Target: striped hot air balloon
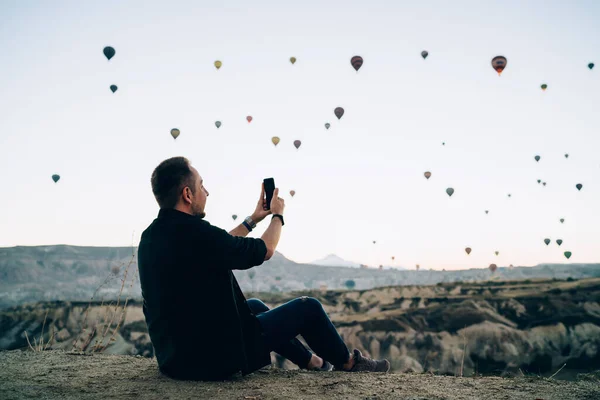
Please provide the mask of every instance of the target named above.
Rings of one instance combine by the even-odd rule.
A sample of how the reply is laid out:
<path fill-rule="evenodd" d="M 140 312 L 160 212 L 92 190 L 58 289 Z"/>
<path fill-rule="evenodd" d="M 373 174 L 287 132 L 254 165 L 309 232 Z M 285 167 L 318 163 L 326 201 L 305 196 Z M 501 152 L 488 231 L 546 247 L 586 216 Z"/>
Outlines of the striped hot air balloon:
<path fill-rule="evenodd" d="M 358 72 L 358 71 L 361 67 L 363 64 L 363 58 L 360 56 L 353 56 L 351 59 L 351 64 L 354 69 Z"/>
<path fill-rule="evenodd" d="M 507 64 L 507 59 L 503 56 L 497 56 L 492 59 L 491 63 L 493 68 L 495 69 L 499 76 L 501 75 Z"/>

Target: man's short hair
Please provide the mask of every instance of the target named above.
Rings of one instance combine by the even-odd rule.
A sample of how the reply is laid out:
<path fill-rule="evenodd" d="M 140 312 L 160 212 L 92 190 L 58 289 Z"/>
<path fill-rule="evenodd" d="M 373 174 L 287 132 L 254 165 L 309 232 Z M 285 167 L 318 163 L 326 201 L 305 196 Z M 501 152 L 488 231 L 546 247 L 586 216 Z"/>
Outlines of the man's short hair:
<path fill-rule="evenodd" d="M 173 157 L 162 162 L 156 167 L 152 174 L 151 180 L 152 190 L 160 208 L 171 209 L 175 207 L 179 199 L 182 189 L 187 186 L 195 193 L 195 186 L 194 177 L 189 160 L 184 157 Z"/>

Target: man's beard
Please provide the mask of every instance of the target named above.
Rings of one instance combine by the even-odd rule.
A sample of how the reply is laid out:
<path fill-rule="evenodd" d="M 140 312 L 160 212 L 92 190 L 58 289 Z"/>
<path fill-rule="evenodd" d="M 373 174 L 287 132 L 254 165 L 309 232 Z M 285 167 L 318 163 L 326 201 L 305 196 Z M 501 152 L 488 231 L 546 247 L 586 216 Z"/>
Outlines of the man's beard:
<path fill-rule="evenodd" d="M 198 207 L 194 205 L 194 206 L 192 209 L 192 213 L 193 215 L 202 219 L 206 216 L 205 212 L 204 212 Z"/>

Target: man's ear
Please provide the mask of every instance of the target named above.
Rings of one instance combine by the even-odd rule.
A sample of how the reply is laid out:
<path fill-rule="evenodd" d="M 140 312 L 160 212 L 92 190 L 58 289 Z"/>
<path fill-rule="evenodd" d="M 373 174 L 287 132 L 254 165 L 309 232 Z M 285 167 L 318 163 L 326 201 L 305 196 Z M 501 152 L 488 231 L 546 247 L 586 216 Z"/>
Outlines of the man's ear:
<path fill-rule="evenodd" d="M 190 188 L 186 186 L 183 190 L 183 197 L 185 202 L 191 204 L 192 202 L 192 193 Z"/>

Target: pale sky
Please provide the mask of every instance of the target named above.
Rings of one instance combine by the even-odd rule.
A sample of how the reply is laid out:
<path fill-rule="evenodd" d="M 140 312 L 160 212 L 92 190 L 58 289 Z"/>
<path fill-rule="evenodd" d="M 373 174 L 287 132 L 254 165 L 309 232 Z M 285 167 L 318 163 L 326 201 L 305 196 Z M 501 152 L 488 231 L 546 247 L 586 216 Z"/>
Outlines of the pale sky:
<path fill-rule="evenodd" d="M 201 174 L 209 191 L 206 220 L 229 231 L 235 224 L 230 215 L 251 215 L 264 177 L 274 177 L 286 200 L 286 222 L 278 250 L 295 261 L 308 262 L 333 252 L 346 259 L 372 265 L 391 264 L 414 267 L 445 269 L 566 262 L 563 251 L 573 251 L 570 262 L 600 262 L 600 5 L 594 1 L 298 1 L 210 1 L 104 1 L 100 2 L 0 0 L 0 174 L 0 246 L 58 244 L 101 246 L 138 245 L 140 235 L 159 211 L 151 191 L 150 175 L 161 160 L 179 155 L 188 157 Z M 506 55 L 509 64 L 500 78 L 489 64 L 495 55 Z M 365 63 L 357 74 L 349 63 L 352 56 L 361 55 Z M 101 50 L 110 44 L 117 54 L 108 62 Z M 338 106 L 346 108 L 339 122 L 332 112 Z M 259 237 L 268 224 L 266 220 L 250 236 Z M 172 127 L 182 130 L 177 141 L 169 135 Z M 277 148 L 270 143 L 272 135 L 282 138 Z M 298 152 L 292 145 L 295 139 L 303 140 Z M 218 72 L 212 64 L 217 59 L 224 63 Z M 450 186 L 456 190 L 450 199 L 444 191 Z M 54 173 L 62 175 L 57 185 L 50 178 Z M 120 87 L 114 95 L 108 88 L 112 83 Z M 423 49 L 430 53 L 426 61 L 419 56 Z M 427 169 L 433 173 L 429 181 L 422 176 Z"/>

